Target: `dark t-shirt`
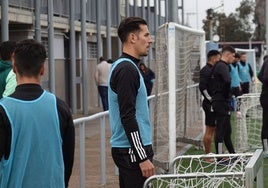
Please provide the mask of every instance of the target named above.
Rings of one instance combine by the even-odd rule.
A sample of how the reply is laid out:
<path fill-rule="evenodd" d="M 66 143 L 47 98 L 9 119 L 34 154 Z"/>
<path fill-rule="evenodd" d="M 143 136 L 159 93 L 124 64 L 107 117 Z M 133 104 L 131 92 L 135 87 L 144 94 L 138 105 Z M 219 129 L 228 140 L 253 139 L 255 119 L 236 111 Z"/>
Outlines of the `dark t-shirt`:
<path fill-rule="evenodd" d="M 264 62 L 258 75 L 258 79 L 262 82 L 263 86 L 262 84 L 262 90 L 261 95 L 266 96 L 268 97 L 268 60 L 267 58 Z"/>
<path fill-rule="evenodd" d="M 225 62 L 221 60 L 218 62 L 217 62 L 214 68 L 212 75 L 212 88 L 213 92 L 212 97 L 213 101 L 229 101 L 231 98 L 231 81 L 229 65 Z"/>

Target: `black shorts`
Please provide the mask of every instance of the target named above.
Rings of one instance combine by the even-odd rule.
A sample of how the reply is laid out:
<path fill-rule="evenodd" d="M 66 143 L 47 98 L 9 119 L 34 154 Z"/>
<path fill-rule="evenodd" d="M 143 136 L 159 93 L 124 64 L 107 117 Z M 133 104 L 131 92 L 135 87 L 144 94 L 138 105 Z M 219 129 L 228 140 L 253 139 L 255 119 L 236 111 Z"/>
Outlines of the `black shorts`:
<path fill-rule="evenodd" d="M 242 93 L 242 94 L 246 94 L 249 93 L 249 82 L 243 82 L 245 83 L 241 83 Z"/>
<path fill-rule="evenodd" d="M 239 87 L 232 87 L 231 90 L 232 95 L 234 95 L 236 97 L 243 95 L 242 94 Z"/>
<path fill-rule="evenodd" d="M 230 115 L 231 109 L 231 101 L 225 100 L 227 101 L 213 101 L 212 106 L 213 110 L 215 114 L 215 116 L 221 116 Z"/>
<path fill-rule="evenodd" d="M 212 127 L 216 126 L 216 125 L 215 121 L 216 123 L 215 115 L 212 109 L 211 103 L 205 100 L 204 100 L 202 104 L 203 109 L 205 113 L 205 124 L 206 126 L 210 126 Z"/>

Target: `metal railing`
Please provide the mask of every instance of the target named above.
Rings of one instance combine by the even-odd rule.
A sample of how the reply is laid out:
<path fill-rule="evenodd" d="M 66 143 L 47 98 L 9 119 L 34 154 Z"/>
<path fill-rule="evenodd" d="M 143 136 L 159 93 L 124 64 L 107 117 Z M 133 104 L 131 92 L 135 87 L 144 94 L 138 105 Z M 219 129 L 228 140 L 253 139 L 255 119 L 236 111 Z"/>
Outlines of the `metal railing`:
<path fill-rule="evenodd" d="M 86 117 L 79 118 L 74 120 L 74 124 L 79 127 L 79 135 L 80 161 L 80 188 L 84 188 L 86 180 L 85 173 L 85 129 L 86 123 L 87 123 L 98 120 L 99 118 L 100 124 L 99 123 L 100 131 L 100 143 L 101 169 L 101 185 L 105 185 L 106 183 L 106 145 L 105 147 L 106 142 L 105 138 L 106 130 L 106 118 L 108 118 L 110 112 L 106 111 L 104 112 L 100 112 L 90 116 Z M 155 95 L 152 95 L 148 97 L 149 108 L 150 110 L 150 117 L 153 127 L 154 115 L 154 109 L 156 105 L 155 104 Z M 196 92 L 197 89 L 198 91 L 198 86 L 196 83 L 195 85 L 187 86 L 187 90 L 191 89 L 192 88 Z M 186 111 L 186 112 L 189 111 L 187 106 Z M 189 100 L 191 99 L 186 99 Z"/>
<path fill-rule="evenodd" d="M 101 139 L 100 146 L 101 166 L 101 185 L 105 185 L 106 181 L 106 155 L 105 138 L 106 118 L 109 114 L 109 111 L 104 111 L 106 112 L 102 112 L 86 117 L 79 118 L 74 120 L 74 124 L 75 126 L 79 126 L 79 136 L 80 160 L 80 188 L 85 188 L 85 126 L 86 122 L 87 122 L 99 119 L 100 121 L 100 141 Z"/>
<path fill-rule="evenodd" d="M 79 155 L 80 161 L 79 167 L 80 165 L 80 188 L 84 188 L 85 186 L 85 179 L 86 181 L 85 174 L 85 129 L 86 123 L 96 120 L 100 119 L 100 143 L 101 169 L 101 185 L 105 185 L 106 183 L 106 148 L 105 144 L 106 142 L 105 138 L 106 126 L 106 119 L 109 115 L 109 111 L 104 111 L 106 112 L 100 112 L 90 116 L 86 117 L 79 118 L 74 120 L 74 125 L 79 127 L 79 145 L 80 151 Z M 150 108 L 152 109 L 154 104 L 152 99 L 154 99 L 156 95 L 152 95 L 148 97 L 148 99 Z M 153 109 L 152 111 L 151 109 L 150 114 L 151 120 L 153 117 Z"/>

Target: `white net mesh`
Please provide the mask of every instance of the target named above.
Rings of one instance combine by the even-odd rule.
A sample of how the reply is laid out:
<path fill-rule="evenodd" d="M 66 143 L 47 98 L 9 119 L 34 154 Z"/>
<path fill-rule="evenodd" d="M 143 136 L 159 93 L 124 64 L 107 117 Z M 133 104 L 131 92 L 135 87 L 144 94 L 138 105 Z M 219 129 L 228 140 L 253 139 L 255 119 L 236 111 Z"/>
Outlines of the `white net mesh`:
<path fill-rule="evenodd" d="M 189 142 L 194 141 L 197 136 L 202 132 L 202 112 L 200 108 L 200 103 L 201 101 L 198 89 L 200 62 L 204 60 L 204 33 L 174 24 L 172 28 L 169 24 L 165 24 L 158 29 L 156 40 L 156 66 L 155 64 L 156 75 L 155 86 L 156 100 L 154 111 L 154 144 L 155 160 L 162 162 L 168 162 L 171 152 L 176 153 L 178 152 L 180 144 L 173 144 L 176 146 L 175 150 L 169 146 L 170 142 L 170 132 L 176 133 L 176 140 L 182 142 Z M 175 104 L 174 113 L 170 107 Z M 174 102 L 170 97 L 174 96 Z M 172 114 L 176 117 L 170 116 Z M 174 71 L 171 67 L 174 67 Z"/>
<path fill-rule="evenodd" d="M 251 65 L 255 78 L 255 82 L 250 82 L 250 94 L 245 94 L 241 96 L 236 99 L 236 109 L 237 111 L 235 117 L 235 150 L 238 152 L 253 151 L 257 148 L 262 148 L 261 138 L 262 116 L 262 110 L 259 99 L 261 90 L 261 84 L 256 78 L 257 70 L 256 66 L 255 51 L 254 49 L 235 49 L 239 53 L 246 53 L 247 57 L 247 62 Z"/>
<path fill-rule="evenodd" d="M 236 112 L 235 121 L 235 148 L 237 152 L 253 151 L 254 150 L 258 148 L 262 148 L 261 136 L 262 120 L 262 108 L 260 104 L 260 94 L 258 93 L 248 94 L 241 96 L 237 98 L 237 104 L 236 106 L 238 111 Z"/>
<path fill-rule="evenodd" d="M 244 177 L 243 173 L 224 174 L 223 172 L 223 177 L 220 176 L 220 174 L 213 175 L 199 174 L 200 175 L 193 174 L 185 175 L 181 175 L 173 176 L 177 178 L 173 178 L 175 179 L 167 178 L 159 177 L 149 186 L 147 187 L 154 188 L 204 188 L 202 187 L 210 188 L 211 187 L 216 188 L 214 187 L 221 188 L 231 187 L 234 188 L 240 188 L 245 187 L 244 182 Z"/>
<path fill-rule="evenodd" d="M 261 183 L 263 174 L 262 173 L 262 150 L 258 150 L 254 153 L 232 154 L 226 154 L 218 155 L 214 154 L 210 155 L 196 155 L 180 156 L 174 159 L 171 165 L 172 165 L 174 171 L 173 174 L 159 175 L 154 176 L 147 180 L 144 187 L 159 188 L 191 188 L 201 188 L 205 187 L 222 188 L 231 187 L 229 188 L 246 187 L 252 187 L 257 183 L 253 181 L 256 176 L 258 183 Z M 207 162 L 208 159 L 211 162 Z"/>

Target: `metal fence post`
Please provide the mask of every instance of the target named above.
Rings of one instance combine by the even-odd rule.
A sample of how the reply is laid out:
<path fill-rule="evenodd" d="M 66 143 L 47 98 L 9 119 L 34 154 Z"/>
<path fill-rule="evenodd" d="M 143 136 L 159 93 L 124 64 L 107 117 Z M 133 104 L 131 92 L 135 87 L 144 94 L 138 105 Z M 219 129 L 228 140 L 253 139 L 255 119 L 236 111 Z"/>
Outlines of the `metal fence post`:
<path fill-rule="evenodd" d="M 80 188 L 85 188 L 85 122 L 83 122 L 79 124 L 79 129 L 80 145 Z"/>
<path fill-rule="evenodd" d="M 2 31 L 1 36 L 2 43 L 4 41 L 10 40 L 9 39 L 9 21 L 8 17 L 9 1 L 7 0 L 2 0 L 1 9 L 1 33 Z"/>
<path fill-rule="evenodd" d="M 86 23 L 86 2 L 87 4 L 86 0 L 81 0 L 81 6 L 80 4 L 81 14 L 81 42 L 82 68 L 82 87 L 83 105 L 83 114 L 86 115 L 88 114 L 88 93 L 87 91 L 88 87 L 87 82 L 88 68 L 87 63 L 88 65 L 87 58 L 87 42 Z"/>
<path fill-rule="evenodd" d="M 77 112 L 77 102 L 76 83 L 76 49 L 75 44 L 76 46 L 75 35 L 76 37 L 75 30 L 75 3 L 74 1 L 76 0 L 69 0 L 70 8 L 70 16 L 69 20 L 70 28 L 70 43 L 69 47 L 70 51 L 70 61 L 71 79 L 70 88 L 71 88 L 70 92 L 71 96 L 71 105 L 73 114 L 76 114 Z"/>
<path fill-rule="evenodd" d="M 48 56 L 49 64 L 49 88 L 52 93 L 55 93 L 55 67 L 54 50 L 54 15 L 53 0 L 48 0 L 48 52 L 49 58 Z"/>
<path fill-rule="evenodd" d="M 100 141 L 101 157 L 101 185 L 105 185 L 106 183 L 106 146 L 105 148 L 106 143 L 105 138 L 106 132 L 105 128 L 106 122 L 105 116 L 104 115 L 101 119 L 100 117 L 100 135 L 101 141 Z"/>
<path fill-rule="evenodd" d="M 40 14 L 41 14 L 40 11 L 40 0 L 35 0 L 35 11 L 34 9 L 35 13 L 35 40 L 38 40 L 36 41 L 41 42 L 41 29 Z"/>

